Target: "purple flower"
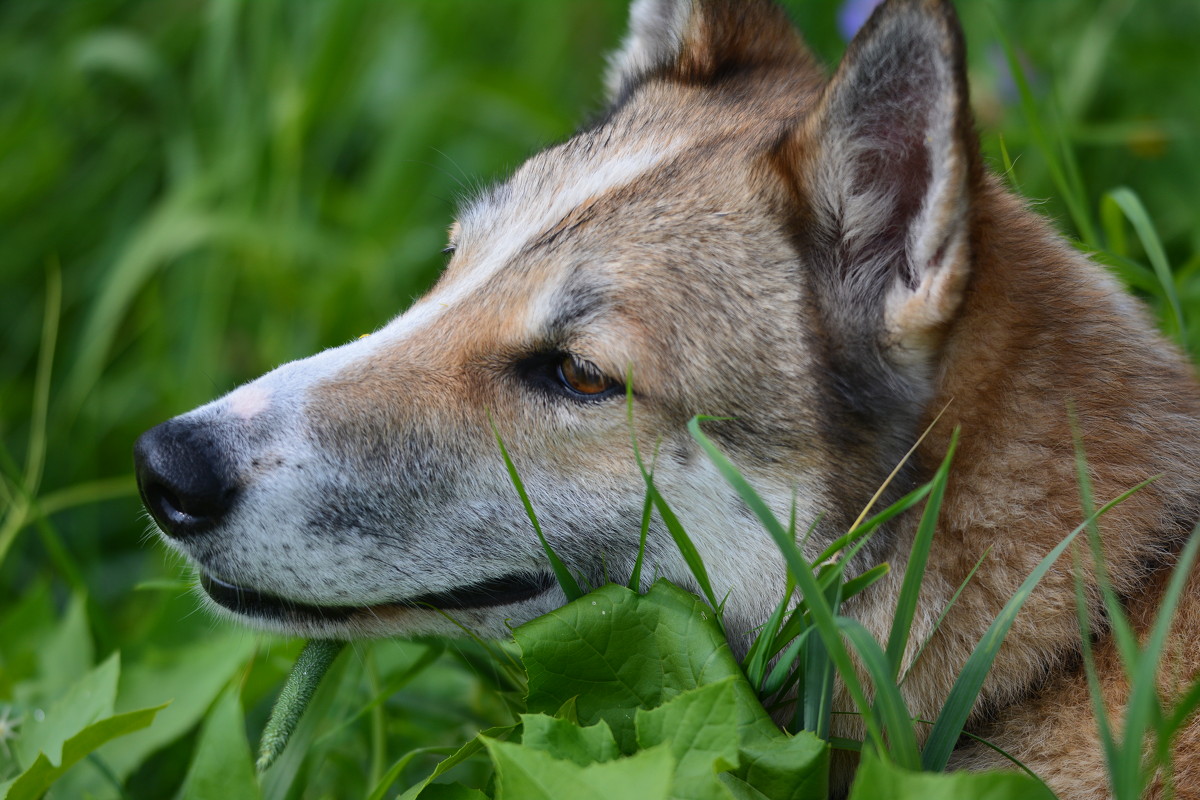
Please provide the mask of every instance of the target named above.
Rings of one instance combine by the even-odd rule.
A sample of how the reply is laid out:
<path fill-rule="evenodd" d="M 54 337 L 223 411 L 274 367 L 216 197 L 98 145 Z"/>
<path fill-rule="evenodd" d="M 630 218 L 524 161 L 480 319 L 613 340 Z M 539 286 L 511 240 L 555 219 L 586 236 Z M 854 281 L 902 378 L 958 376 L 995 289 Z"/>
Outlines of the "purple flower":
<path fill-rule="evenodd" d="M 865 23 L 872 13 L 883 0 L 845 0 L 838 12 L 837 21 L 839 31 L 845 40 L 849 41 Z"/>

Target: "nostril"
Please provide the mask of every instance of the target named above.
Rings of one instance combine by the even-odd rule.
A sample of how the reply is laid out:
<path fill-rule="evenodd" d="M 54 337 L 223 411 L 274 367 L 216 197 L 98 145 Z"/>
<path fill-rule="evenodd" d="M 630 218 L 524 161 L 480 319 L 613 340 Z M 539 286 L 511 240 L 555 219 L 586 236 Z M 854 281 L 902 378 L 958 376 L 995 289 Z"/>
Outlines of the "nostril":
<path fill-rule="evenodd" d="M 231 508 L 236 497 L 236 487 L 221 452 L 214 447 L 209 437 L 195 427 L 177 420 L 162 424 L 142 435 L 135 446 L 135 462 L 138 483 L 143 502 L 161 529 L 170 536 L 183 538 L 209 530 L 222 520 Z"/>
<path fill-rule="evenodd" d="M 194 528 L 200 525 L 202 516 L 189 512 L 177 494 L 168 487 L 152 479 L 142 485 L 143 501 L 164 530 L 174 531 L 186 526 Z"/>
<path fill-rule="evenodd" d="M 160 483 L 154 481 L 150 481 L 141 488 L 146 504 L 162 510 L 166 516 L 182 515 L 181 503 L 172 491 Z"/>

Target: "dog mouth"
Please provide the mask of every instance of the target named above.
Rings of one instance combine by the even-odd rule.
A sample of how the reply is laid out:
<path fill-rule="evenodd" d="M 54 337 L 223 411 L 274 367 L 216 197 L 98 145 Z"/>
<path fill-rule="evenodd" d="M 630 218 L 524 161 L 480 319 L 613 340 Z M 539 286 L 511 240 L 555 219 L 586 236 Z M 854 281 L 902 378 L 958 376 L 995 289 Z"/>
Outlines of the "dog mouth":
<path fill-rule="evenodd" d="M 283 598 L 223 580 L 207 573 L 200 573 L 200 585 L 212 600 L 223 607 L 244 616 L 287 622 L 341 622 L 365 613 L 370 614 L 389 609 L 419 609 L 449 611 L 487 608 L 506 605 L 534 598 L 553 588 L 555 579 L 549 573 L 518 573 L 465 585 L 451 590 L 427 593 L 397 601 L 367 606 L 331 606 L 307 604 Z"/>

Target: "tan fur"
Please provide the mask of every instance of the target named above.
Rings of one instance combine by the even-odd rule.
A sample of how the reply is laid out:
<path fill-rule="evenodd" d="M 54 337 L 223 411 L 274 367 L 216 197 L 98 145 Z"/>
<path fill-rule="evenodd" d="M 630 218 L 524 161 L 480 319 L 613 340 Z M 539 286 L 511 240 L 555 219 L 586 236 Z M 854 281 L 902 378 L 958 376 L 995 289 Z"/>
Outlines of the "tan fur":
<path fill-rule="evenodd" d="M 975 270 L 965 306 L 950 338 L 940 391 L 931 409 L 948 404 L 947 420 L 963 432 L 921 600 L 931 612 L 942 607 L 986 550 L 990 554 L 903 688 L 915 714 L 932 719 L 971 648 L 1037 561 L 1082 520 L 1067 408 L 1076 407 L 1098 503 L 1154 476 L 1163 477 L 1101 519 L 1107 565 L 1141 635 L 1147 631 L 1179 539 L 1151 537 L 1147 532 L 1171 525 L 1172 506 L 1189 507 L 1175 495 L 1188 490 L 1196 475 L 1180 473 L 1179 458 L 1194 459 L 1198 408 L 1190 369 L 1136 317 L 1130 319 L 1128 298 L 1094 268 L 1080 274 L 1080 257 L 1057 242 L 1057 237 L 1017 202 L 992 185 L 981 222 L 996 231 L 977 244 Z M 984 689 L 977 732 L 1029 766 L 1063 797 L 1095 797 L 1107 794 L 1104 766 L 1078 652 L 1079 627 L 1075 617 L 1071 566 L 1065 557 L 1044 579 L 1013 627 Z M 1175 627 L 1171 649 L 1180 656 L 1168 667 L 1186 682 L 1200 675 L 1200 599 L 1193 584 Z M 1176 797 L 1197 797 L 1200 787 L 1194 762 L 1200 751 L 1200 727 L 1192 725 L 1176 745 Z M 1110 708 L 1119 708 L 1126 688 L 1111 638 L 1098 645 L 1098 666 Z M 980 745 L 957 756 L 956 766 L 1006 768 L 1009 763 Z M 944 424 L 921 451 L 927 465 L 935 464 L 948 443 Z M 892 600 L 878 596 L 863 604 L 877 609 L 876 629 L 886 631 Z M 918 619 L 912 635 L 920 642 L 929 634 Z"/>
<path fill-rule="evenodd" d="M 570 566 L 592 582 L 627 575 L 637 551 L 644 485 L 634 462 L 623 394 L 575 397 L 556 379 L 555 359 L 581 358 L 618 383 L 633 374 L 634 430 L 646 453 L 658 447 L 655 482 L 691 532 L 725 604 L 732 646 L 741 651 L 783 594 L 785 570 L 772 541 L 698 450 L 685 425 L 697 413 L 726 417 L 704 427 L 782 517 L 822 520 L 805 546 L 811 558 L 849 525 L 902 454 L 943 408 L 947 411 L 891 490 L 893 497 L 929 479 L 957 426 L 961 439 L 912 631 L 902 691 L 914 715 L 933 719 L 976 642 L 1035 565 L 1083 519 L 1069 414 L 1078 420 L 1098 503 L 1160 476 L 1101 520 L 1105 557 L 1117 591 L 1144 636 L 1158 605 L 1168 572 L 1200 512 L 1200 394 L 1190 368 L 1105 272 L 1074 249 L 983 169 L 969 109 L 961 33 L 951 6 L 939 0 L 889 0 L 856 39 L 829 82 L 777 7 L 763 0 L 636 0 L 631 33 L 612 63 L 613 106 L 597 124 L 532 158 L 507 181 L 469 202 L 450 231 L 454 255 L 440 284 L 405 314 L 366 339 L 285 367 L 143 436 L 137 451 L 143 496 L 171 542 L 226 588 L 208 591 L 224 611 L 266 627 L 329 637 L 454 632 L 431 605 L 448 604 L 463 626 L 492 637 L 563 602 L 557 588 L 505 595 L 520 578 L 546 576 L 545 559 L 500 461 L 494 434 L 505 440 L 554 547 Z M 968 727 L 1029 764 L 1064 798 L 1091 798 L 1108 791 L 1081 666 L 1073 573 L 1065 558 L 1041 581 L 1001 650 Z M 882 639 L 890 626 L 916 520 L 911 515 L 878 532 L 851 569 L 889 561 L 892 575 L 844 607 Z M 1180 611 L 1162 677 L 1164 696 L 1174 696 L 1200 672 L 1200 590 L 1191 586 Z M 1087 577 L 1104 698 L 1119 712 L 1127 686 L 1102 618 L 1095 577 Z M 1200 797 L 1200 725 L 1178 736 L 1174 776 L 1158 776 L 1157 793 L 1173 782 L 1177 797 Z M 656 519 L 647 542 L 647 572 L 695 585 L 668 534 Z M 954 756 L 957 766 L 1004 767 L 992 751 L 966 744 Z M 936 633 L 933 623 L 983 554 L 984 563 Z M 844 789 L 852 766 L 843 762 L 833 780 Z"/>

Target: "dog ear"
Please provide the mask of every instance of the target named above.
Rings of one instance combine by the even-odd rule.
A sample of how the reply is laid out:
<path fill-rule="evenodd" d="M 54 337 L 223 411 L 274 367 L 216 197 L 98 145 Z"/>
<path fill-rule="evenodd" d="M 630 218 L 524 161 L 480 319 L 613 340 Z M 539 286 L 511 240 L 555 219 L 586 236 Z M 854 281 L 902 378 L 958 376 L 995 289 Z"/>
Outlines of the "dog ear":
<path fill-rule="evenodd" d="M 949 0 L 890 0 L 879 8 L 854 40 L 812 114 L 781 151 L 797 182 L 797 200 L 802 209 L 797 229 L 826 318 L 842 341 L 873 340 L 891 366 L 926 365 L 932 358 L 942 334 L 959 307 L 970 266 L 971 197 L 980 177 L 978 145 L 970 112 L 961 27 Z"/>
<path fill-rule="evenodd" d="M 652 75 L 689 83 L 711 82 L 723 73 L 773 64 L 803 65 L 815 70 L 815 62 L 803 41 L 782 10 L 767 0 L 634 0 L 630 10 L 629 30 L 619 50 L 610 56 L 606 82 L 610 101 L 614 102 Z"/>

